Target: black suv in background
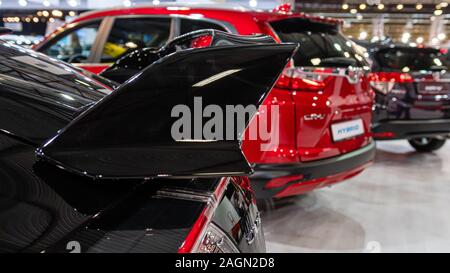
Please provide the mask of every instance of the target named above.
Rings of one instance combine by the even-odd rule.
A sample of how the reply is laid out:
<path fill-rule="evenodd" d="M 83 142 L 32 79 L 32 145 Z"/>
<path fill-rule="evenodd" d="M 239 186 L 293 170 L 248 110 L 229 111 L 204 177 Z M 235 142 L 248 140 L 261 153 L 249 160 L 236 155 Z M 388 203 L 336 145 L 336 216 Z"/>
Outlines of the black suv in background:
<path fill-rule="evenodd" d="M 379 140 L 394 139 L 407 139 L 416 150 L 422 152 L 430 152 L 442 148 L 450 134 L 450 74 L 448 70 L 448 63 L 439 50 L 433 48 L 415 47 L 393 44 L 365 44 L 369 55 L 372 68 L 370 83 L 376 94 L 373 129 L 374 137 Z"/>

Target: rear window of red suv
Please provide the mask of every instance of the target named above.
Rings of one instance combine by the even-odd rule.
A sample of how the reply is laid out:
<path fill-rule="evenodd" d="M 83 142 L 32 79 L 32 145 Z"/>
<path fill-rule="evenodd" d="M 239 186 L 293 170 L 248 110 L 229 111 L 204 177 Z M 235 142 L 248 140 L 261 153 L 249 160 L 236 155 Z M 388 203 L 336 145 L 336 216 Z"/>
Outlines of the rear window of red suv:
<path fill-rule="evenodd" d="M 376 60 L 382 69 L 388 71 L 396 71 L 400 72 L 419 71 L 423 70 L 425 71 L 440 70 L 447 69 L 447 65 L 448 65 L 439 50 L 428 48 L 402 47 L 394 47 L 392 48 L 387 48 L 379 50 L 375 55 Z"/>
<path fill-rule="evenodd" d="M 269 23 L 282 42 L 292 42 L 300 44 L 299 50 L 294 57 L 294 62 L 296 66 L 331 67 L 362 67 L 367 65 L 362 55 L 356 51 L 353 42 L 346 38 L 340 33 L 337 25 L 311 21 L 311 20 L 300 18 L 291 18 Z"/>

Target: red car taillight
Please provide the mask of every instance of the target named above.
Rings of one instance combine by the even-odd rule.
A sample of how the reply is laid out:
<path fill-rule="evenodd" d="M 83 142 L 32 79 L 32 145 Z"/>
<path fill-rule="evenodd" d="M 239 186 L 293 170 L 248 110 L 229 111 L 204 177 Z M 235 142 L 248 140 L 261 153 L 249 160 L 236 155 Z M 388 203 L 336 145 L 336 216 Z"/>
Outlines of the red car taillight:
<path fill-rule="evenodd" d="M 307 73 L 303 73 L 295 69 L 288 68 L 284 72 L 280 77 L 276 85 L 277 88 L 290 90 L 295 91 L 299 90 L 310 91 L 322 91 L 325 87 L 325 81 L 327 76 L 320 73 L 315 74 Z"/>
<path fill-rule="evenodd" d="M 371 87 L 376 91 L 385 94 L 385 95 L 391 92 L 397 83 L 412 83 L 414 80 L 412 76 L 408 73 L 386 72 L 380 72 L 376 73 L 371 73 L 369 77 Z"/>

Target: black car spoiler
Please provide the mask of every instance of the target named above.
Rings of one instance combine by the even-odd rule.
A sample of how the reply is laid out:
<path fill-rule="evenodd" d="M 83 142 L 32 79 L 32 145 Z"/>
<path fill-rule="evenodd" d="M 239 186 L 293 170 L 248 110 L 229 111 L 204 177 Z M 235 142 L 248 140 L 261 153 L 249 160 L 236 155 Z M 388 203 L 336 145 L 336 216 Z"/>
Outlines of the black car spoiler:
<path fill-rule="evenodd" d="M 225 113 L 226 107 L 240 105 L 244 106 L 253 105 L 259 107 L 298 47 L 292 44 L 250 44 L 203 48 L 177 51 L 158 60 L 121 86 L 74 120 L 36 152 L 40 157 L 64 169 L 82 175 L 99 179 L 104 178 L 135 178 L 223 176 L 248 174 L 252 171 L 240 148 L 240 139 L 222 140 L 192 137 L 191 139 L 174 140 L 171 130 L 176 118 L 172 117 L 172 111 L 178 105 L 182 105 L 195 112 L 194 99 L 201 99 L 203 106 L 216 105 Z M 242 135 L 244 128 L 234 127 L 236 135 Z"/>

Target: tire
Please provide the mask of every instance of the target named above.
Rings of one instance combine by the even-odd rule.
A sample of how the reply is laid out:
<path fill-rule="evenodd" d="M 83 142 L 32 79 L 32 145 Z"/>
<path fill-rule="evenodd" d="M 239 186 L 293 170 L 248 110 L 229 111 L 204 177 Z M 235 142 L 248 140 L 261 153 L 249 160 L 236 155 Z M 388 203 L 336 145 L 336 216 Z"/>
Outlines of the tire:
<path fill-rule="evenodd" d="M 421 152 L 432 152 L 437 150 L 441 148 L 445 145 L 447 139 L 443 138 L 436 138 L 424 137 L 422 138 L 418 138 L 410 139 L 409 141 L 410 145 L 416 149 L 416 151 Z"/>

